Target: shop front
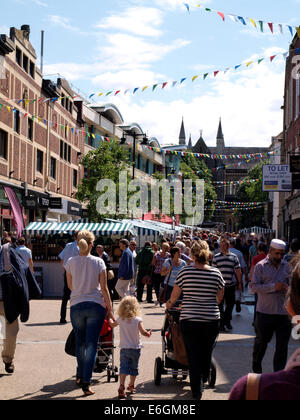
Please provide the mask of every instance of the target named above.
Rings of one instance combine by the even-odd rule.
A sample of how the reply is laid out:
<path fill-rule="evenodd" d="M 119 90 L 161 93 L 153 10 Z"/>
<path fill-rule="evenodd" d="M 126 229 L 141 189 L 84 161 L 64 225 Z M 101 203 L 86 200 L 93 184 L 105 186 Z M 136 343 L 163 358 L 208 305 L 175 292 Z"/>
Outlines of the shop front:
<path fill-rule="evenodd" d="M 96 238 L 95 245 L 100 244 L 104 245 L 106 252 L 110 255 L 113 267 L 117 272 L 121 254 L 119 246 L 119 239 L 124 238 L 132 238 L 136 236 L 136 231 L 131 223 L 106 222 L 102 223 L 72 223 L 34 222 L 25 228 L 28 245 L 32 252 L 34 267 L 35 270 L 42 274 L 43 284 L 43 297 L 62 297 L 63 293 L 64 279 L 64 269 L 58 257 L 60 253 L 64 248 L 66 244 L 73 241 L 73 236 L 75 231 L 89 230 L 94 233 Z"/>
<path fill-rule="evenodd" d="M 16 227 L 14 219 L 14 215 L 9 201 L 4 189 L 8 185 L 4 184 L 0 184 L 0 234 L 2 238 L 4 231 L 10 232 L 14 235 L 16 235 Z M 23 193 L 21 188 L 18 188 L 10 185 L 9 187 L 13 189 L 21 205 L 22 205 L 22 197 Z M 28 216 L 22 207 L 22 213 L 25 225 L 28 220 Z"/>
<path fill-rule="evenodd" d="M 69 201 L 65 199 L 58 197 L 51 197 L 49 211 L 47 216 L 47 220 L 52 221 L 57 221 L 58 223 L 67 222 L 74 222 L 82 217 L 82 205 L 77 202 Z"/>

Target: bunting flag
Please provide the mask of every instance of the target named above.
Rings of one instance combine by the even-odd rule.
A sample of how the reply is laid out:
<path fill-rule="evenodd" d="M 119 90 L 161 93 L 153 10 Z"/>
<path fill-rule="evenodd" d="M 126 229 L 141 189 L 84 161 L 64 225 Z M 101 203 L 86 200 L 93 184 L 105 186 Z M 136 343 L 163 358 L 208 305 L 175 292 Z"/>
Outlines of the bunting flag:
<path fill-rule="evenodd" d="M 236 72 L 238 70 L 243 68 L 248 69 L 255 64 L 259 65 L 263 61 L 267 60 L 272 64 L 276 57 L 282 56 L 285 61 L 289 53 L 299 55 L 300 53 L 300 48 L 292 49 L 283 53 L 279 53 L 268 57 L 261 57 L 254 61 L 246 61 L 242 64 L 235 65 L 230 67 L 227 67 L 223 70 L 216 70 L 209 73 L 199 74 L 188 77 L 183 77 L 176 81 L 168 81 L 157 83 L 153 85 L 144 83 L 141 87 L 137 87 L 133 89 L 128 88 L 123 90 L 121 89 L 111 90 L 107 92 L 92 93 L 87 97 L 92 100 L 95 96 L 99 97 L 104 96 L 104 97 L 125 95 L 131 93 L 134 95 L 148 91 L 154 92 L 161 88 L 160 90 L 164 90 L 168 86 L 172 88 L 190 81 L 191 83 L 195 83 L 196 80 L 207 80 L 208 78 L 215 79 L 221 74 L 226 74 L 230 71 Z M 23 99 L 18 98 L 14 99 L 5 98 L 6 100 L 16 102 L 18 106 L 23 102 L 25 107 L 36 102 L 41 103 L 41 102 L 46 103 L 50 101 L 54 103 L 65 98 L 74 99 L 78 97 L 78 95 L 74 96 L 75 97 L 66 96 L 51 98 L 39 97 L 41 98 Z M 300 26 L 299 31 L 300 33 Z"/>
<path fill-rule="evenodd" d="M 288 24 L 279 23 L 275 23 L 270 20 L 266 22 L 262 20 L 256 19 L 252 17 L 245 17 L 235 14 L 227 14 L 227 15 L 219 10 L 214 9 L 205 7 L 200 4 L 196 4 L 195 8 L 204 10 L 206 12 L 215 13 L 222 18 L 223 22 L 225 22 L 227 16 L 231 20 L 236 23 L 243 24 L 241 25 L 246 26 L 249 24 L 256 29 L 259 29 L 263 34 L 264 30 L 264 26 L 267 26 L 273 35 L 278 33 L 282 35 L 284 34 L 283 28 L 286 28 L 293 38 L 295 31 L 300 38 L 300 27 L 296 26 L 292 26 Z M 191 14 L 191 7 L 188 3 L 184 3 L 185 6 L 189 14 Z M 274 30 L 275 26 L 278 27 L 278 31 Z"/>

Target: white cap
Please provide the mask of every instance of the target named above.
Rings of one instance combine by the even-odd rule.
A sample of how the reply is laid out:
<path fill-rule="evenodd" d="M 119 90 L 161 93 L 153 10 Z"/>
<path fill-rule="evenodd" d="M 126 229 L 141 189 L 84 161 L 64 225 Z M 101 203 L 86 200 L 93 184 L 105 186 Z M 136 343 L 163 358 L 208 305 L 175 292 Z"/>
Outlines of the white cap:
<path fill-rule="evenodd" d="M 286 250 L 286 243 L 284 241 L 276 239 L 273 239 L 271 242 L 270 247 L 274 249 L 285 250 Z"/>

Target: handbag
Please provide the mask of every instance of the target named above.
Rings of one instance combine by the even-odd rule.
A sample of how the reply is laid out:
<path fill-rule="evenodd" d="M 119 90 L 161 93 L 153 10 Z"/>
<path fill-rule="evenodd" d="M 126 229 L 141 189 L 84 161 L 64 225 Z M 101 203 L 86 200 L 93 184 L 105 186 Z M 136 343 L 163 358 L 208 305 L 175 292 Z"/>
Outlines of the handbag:
<path fill-rule="evenodd" d="M 65 347 L 65 353 L 71 356 L 76 357 L 76 341 L 75 334 L 74 330 L 72 330 L 69 335 L 66 342 Z"/>
<path fill-rule="evenodd" d="M 142 281 L 141 279 L 142 284 L 147 285 L 152 285 L 152 277 L 154 269 L 154 267 L 152 266 L 147 274 L 144 275 L 146 276 L 143 276 Z"/>
<path fill-rule="evenodd" d="M 182 334 L 180 328 L 179 324 L 175 322 L 174 321 L 170 316 L 169 318 L 172 340 L 174 351 L 174 356 L 176 361 L 182 365 L 187 366 L 189 366 L 189 364 L 185 346 Z"/>
<path fill-rule="evenodd" d="M 163 284 L 161 284 L 159 294 L 159 296 L 158 300 L 160 304 L 163 304 L 167 302 L 167 292 L 170 279 L 173 270 L 173 266 L 172 266 L 172 270 L 170 271 L 168 279 L 165 285 Z M 172 262 L 170 263 L 172 264 Z"/>

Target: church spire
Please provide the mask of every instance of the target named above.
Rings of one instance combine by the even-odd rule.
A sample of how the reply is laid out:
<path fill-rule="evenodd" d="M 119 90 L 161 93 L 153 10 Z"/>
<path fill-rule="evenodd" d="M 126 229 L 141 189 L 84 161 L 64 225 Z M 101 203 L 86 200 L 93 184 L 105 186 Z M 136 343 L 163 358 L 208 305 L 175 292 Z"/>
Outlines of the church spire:
<path fill-rule="evenodd" d="M 224 152 L 225 148 L 225 144 L 223 132 L 222 127 L 222 123 L 221 118 L 220 118 L 218 130 L 217 137 L 217 153 L 222 154 Z"/>
<path fill-rule="evenodd" d="M 179 138 L 179 145 L 186 145 L 186 137 L 184 124 L 184 120 L 182 117 L 182 122 Z"/>
<path fill-rule="evenodd" d="M 193 146 L 192 143 L 192 137 L 190 133 L 188 148 L 189 146 L 190 150 Z"/>

